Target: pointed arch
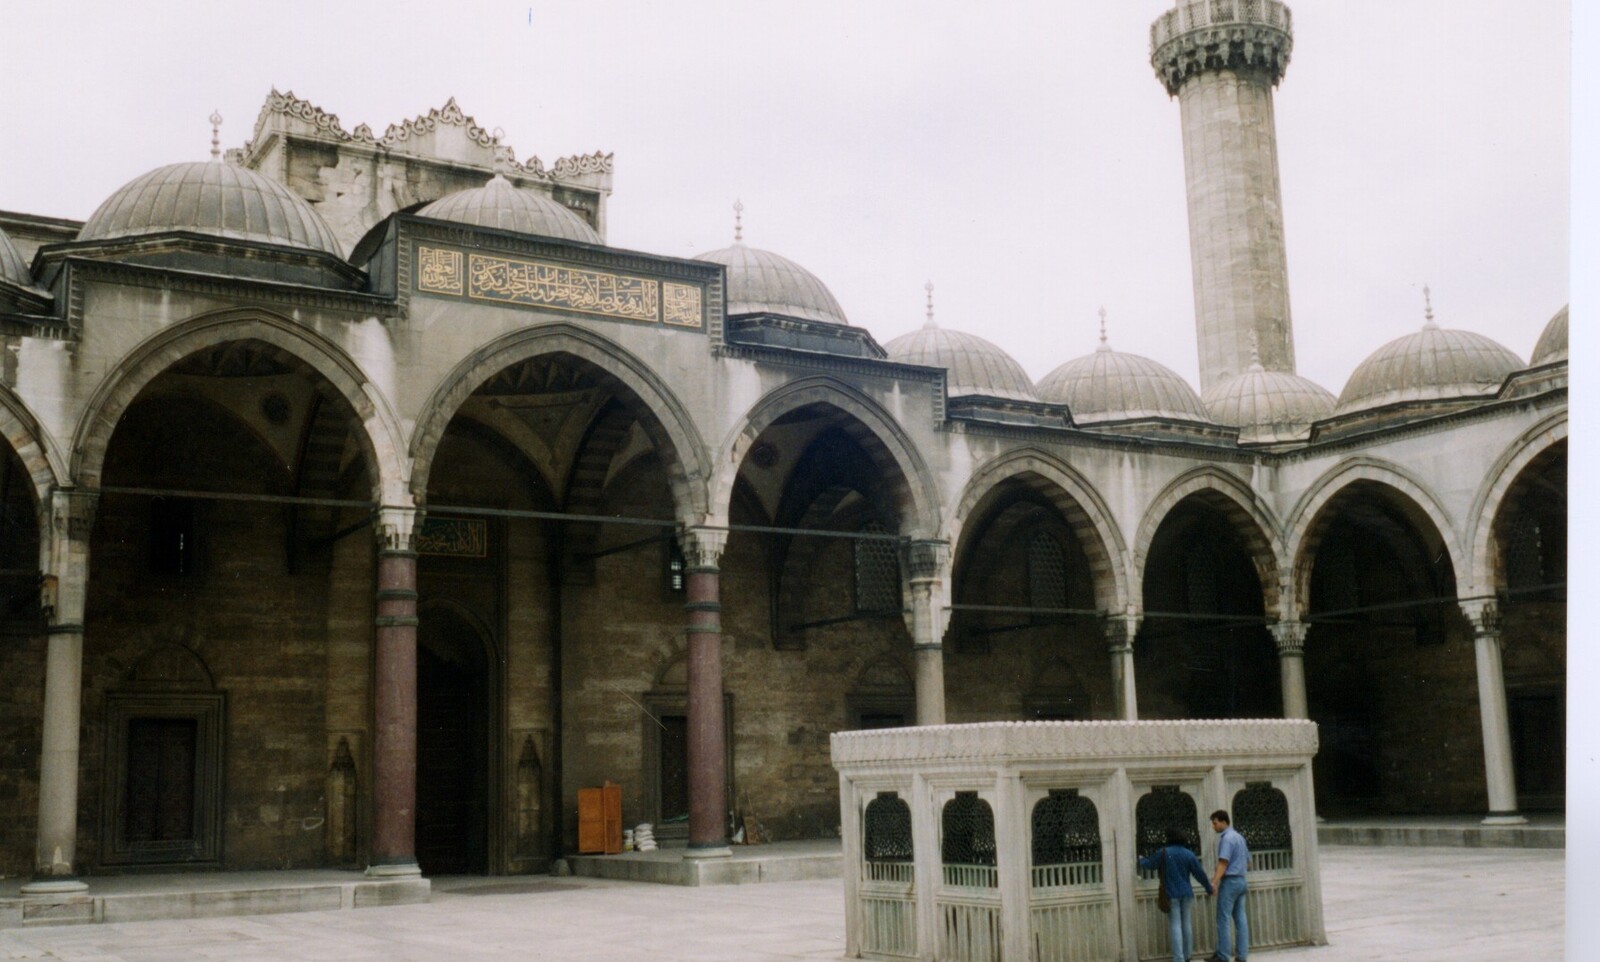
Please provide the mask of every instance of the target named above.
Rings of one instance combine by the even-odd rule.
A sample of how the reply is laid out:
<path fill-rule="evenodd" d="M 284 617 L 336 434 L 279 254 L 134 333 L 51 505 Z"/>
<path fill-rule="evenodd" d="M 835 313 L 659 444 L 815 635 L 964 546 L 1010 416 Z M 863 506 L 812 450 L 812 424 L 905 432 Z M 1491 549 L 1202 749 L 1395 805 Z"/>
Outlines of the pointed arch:
<path fill-rule="evenodd" d="M 844 428 L 893 483 L 892 488 L 901 517 L 902 533 L 917 538 L 931 538 L 940 530 L 939 492 L 917 446 L 897 421 L 873 399 L 848 384 L 821 374 L 792 381 L 760 399 L 723 441 L 709 495 L 709 517 L 712 524 L 725 524 L 735 479 L 751 446 L 769 426 L 786 414 L 811 405 L 828 405 L 850 416 Z"/>
<path fill-rule="evenodd" d="M 584 362 L 601 376 L 638 418 L 663 456 L 678 518 L 685 523 L 697 522 L 705 510 L 706 447 L 688 410 L 653 369 L 618 344 L 593 332 L 564 321 L 527 327 L 490 341 L 465 357 L 441 380 L 421 409 L 409 452 L 413 460 L 411 490 L 419 502 L 426 497 L 428 475 L 444 432 L 463 403 L 493 376 L 513 365 L 544 355 L 566 355 Z"/>
<path fill-rule="evenodd" d="M 8 387 L 0 384 L 0 431 L 27 471 L 30 491 L 42 525 L 52 489 L 66 482 L 70 475 L 57 444 L 32 413 L 25 402 Z"/>
<path fill-rule="evenodd" d="M 330 340 L 290 318 L 257 308 L 227 310 L 200 315 L 157 332 L 130 351 L 95 391 L 75 428 L 70 475 L 81 485 L 92 489 L 99 486 L 108 444 L 124 412 L 153 380 L 183 359 L 203 350 L 232 342 L 257 341 L 279 350 L 311 368 L 349 405 L 362 428 L 353 432 L 369 464 L 373 498 L 380 504 L 409 504 L 405 480 L 407 471 L 402 428 L 389 400 L 346 352 Z"/>
<path fill-rule="evenodd" d="M 1125 541 L 1110 509 L 1093 485 L 1063 460 L 1039 448 L 1021 448 L 985 463 L 967 482 L 948 527 L 955 557 L 960 557 L 962 531 L 973 512 L 1000 484 L 1016 478 L 1040 493 L 1058 509 L 1089 561 L 1097 606 L 1109 612 L 1122 612 L 1130 603 Z"/>
<path fill-rule="evenodd" d="M 1500 456 L 1485 475 L 1485 479 L 1475 497 L 1466 522 L 1468 532 L 1462 543 L 1470 549 L 1470 568 L 1457 567 L 1458 572 L 1465 570 L 1470 574 L 1462 593 L 1475 595 L 1492 593 L 1498 589 L 1502 575 L 1494 547 L 1494 524 L 1509 492 L 1527 467 L 1568 438 L 1568 413 L 1564 410 L 1541 421 L 1522 433 Z"/>
<path fill-rule="evenodd" d="M 1141 521 L 1130 558 L 1129 586 L 1140 586 L 1141 598 L 1149 552 L 1162 523 L 1180 503 L 1195 497 L 1221 512 L 1238 531 L 1254 566 L 1263 591 L 1263 601 L 1266 612 L 1280 616 L 1283 603 L 1282 574 L 1287 567 L 1281 554 L 1280 524 L 1269 507 L 1244 480 L 1217 467 L 1206 465 L 1188 471 L 1173 479 L 1149 505 Z"/>
<path fill-rule="evenodd" d="M 1395 502 L 1433 548 L 1444 551 L 1458 577 L 1463 568 L 1455 523 L 1438 499 L 1426 486 L 1398 464 L 1373 457 L 1357 456 L 1343 460 L 1318 478 L 1297 501 L 1286 526 L 1285 553 L 1292 567 L 1292 607 L 1285 616 L 1291 618 L 1308 611 L 1312 566 L 1328 520 L 1323 511 L 1331 502 L 1356 484 L 1365 483 L 1389 490 Z M 1427 539 L 1429 532 L 1422 526 L 1424 518 L 1431 523 L 1433 539 Z"/>

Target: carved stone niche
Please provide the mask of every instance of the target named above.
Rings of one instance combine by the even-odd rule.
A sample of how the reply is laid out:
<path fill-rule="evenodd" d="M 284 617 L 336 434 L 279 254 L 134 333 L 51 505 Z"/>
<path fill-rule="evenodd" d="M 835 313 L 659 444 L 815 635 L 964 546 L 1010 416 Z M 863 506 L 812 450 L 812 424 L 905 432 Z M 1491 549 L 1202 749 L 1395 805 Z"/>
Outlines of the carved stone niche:
<path fill-rule="evenodd" d="M 123 689 L 106 693 L 105 764 L 102 769 L 100 866 L 104 868 L 169 867 L 220 867 L 222 787 L 226 704 L 225 693 L 216 689 L 208 668 L 195 652 L 179 644 L 164 644 L 144 655 L 128 674 Z"/>

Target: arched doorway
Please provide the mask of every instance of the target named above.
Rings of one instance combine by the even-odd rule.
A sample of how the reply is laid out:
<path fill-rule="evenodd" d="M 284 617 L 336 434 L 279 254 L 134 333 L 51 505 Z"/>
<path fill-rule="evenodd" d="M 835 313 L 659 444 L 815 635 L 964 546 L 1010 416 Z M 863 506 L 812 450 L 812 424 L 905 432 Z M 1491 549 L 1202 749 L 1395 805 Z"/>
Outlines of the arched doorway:
<path fill-rule="evenodd" d="M 485 640 L 477 628 L 452 605 L 438 604 L 419 609 L 417 681 L 417 764 L 416 853 L 420 867 L 427 875 L 480 874 L 488 871 L 488 824 L 490 773 L 490 674 Z"/>

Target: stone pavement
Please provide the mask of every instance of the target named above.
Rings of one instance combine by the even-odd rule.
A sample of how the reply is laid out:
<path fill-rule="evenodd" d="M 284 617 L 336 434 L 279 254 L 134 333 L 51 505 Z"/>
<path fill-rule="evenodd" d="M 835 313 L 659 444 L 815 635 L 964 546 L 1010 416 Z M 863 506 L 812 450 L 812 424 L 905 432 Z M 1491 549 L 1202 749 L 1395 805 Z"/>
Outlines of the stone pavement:
<path fill-rule="evenodd" d="M 432 904 L 250 917 L 0 930 L 0 958 L 114 962 L 338 960 L 342 962 L 467 962 L 509 960 L 611 962 L 766 962 L 839 959 L 843 950 L 842 890 L 838 880 L 691 888 L 576 878 L 436 879 Z M 1546 850 L 1434 848 L 1414 849 L 1325 846 L 1321 849 L 1329 946 L 1260 953 L 1276 962 L 1492 962 L 1563 958 L 1564 852 Z"/>

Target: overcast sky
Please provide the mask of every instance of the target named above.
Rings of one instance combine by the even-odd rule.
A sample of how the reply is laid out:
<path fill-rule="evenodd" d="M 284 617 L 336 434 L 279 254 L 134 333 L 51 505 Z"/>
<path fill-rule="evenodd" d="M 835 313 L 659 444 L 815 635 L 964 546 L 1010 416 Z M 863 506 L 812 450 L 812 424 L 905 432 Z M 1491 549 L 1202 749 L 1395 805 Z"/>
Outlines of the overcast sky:
<path fill-rule="evenodd" d="M 999 343 L 1035 378 L 1096 346 L 1098 307 L 1107 308 L 1112 346 L 1153 357 L 1198 383 L 1179 117 L 1148 63 L 1149 23 L 1171 4 L 1159 0 L 962 2 L 919 0 L 660 2 L 601 0 L 363 4 L 291 1 L 264 5 L 161 3 L 18 3 L 7 9 L 6 98 L 0 99 L 0 209 L 83 219 L 118 186 L 160 164 L 208 157 L 211 109 L 221 109 L 225 147 L 244 143 L 270 87 L 291 91 L 338 115 L 347 131 L 363 121 L 377 130 L 455 98 L 485 128 L 501 127 L 519 159 L 605 150 L 617 156 L 609 244 L 689 257 L 731 241 L 733 200 L 745 202 L 745 241 L 799 261 L 828 284 L 852 321 L 885 342 L 923 322 L 924 281 L 934 281 L 937 321 Z M 1423 323 L 1421 287 L 1430 283 L 1439 323 L 1490 335 L 1526 359 L 1547 319 L 1568 300 L 1569 7 L 1561 0 L 1490 4 L 1481 0 L 1298 0 L 1293 59 L 1276 101 L 1292 304 L 1300 372 L 1337 393 L 1363 356 Z"/>

